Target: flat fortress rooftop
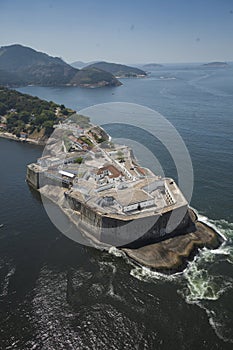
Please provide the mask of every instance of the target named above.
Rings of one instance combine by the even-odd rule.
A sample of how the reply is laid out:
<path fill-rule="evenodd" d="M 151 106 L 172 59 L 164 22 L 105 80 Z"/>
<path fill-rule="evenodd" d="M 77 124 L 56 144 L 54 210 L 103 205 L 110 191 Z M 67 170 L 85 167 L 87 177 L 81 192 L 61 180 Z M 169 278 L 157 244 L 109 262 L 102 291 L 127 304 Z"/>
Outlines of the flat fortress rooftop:
<path fill-rule="evenodd" d="M 119 203 L 123 206 L 126 206 L 155 199 L 152 196 L 144 191 L 136 188 L 129 188 L 131 189 L 121 190 L 115 191 L 115 195 L 114 196 Z M 113 191 L 109 193 L 110 196 Z"/>
<path fill-rule="evenodd" d="M 155 187 L 156 177 L 143 179 L 133 184 L 135 185 L 125 189 L 110 188 L 99 193 L 94 191 L 84 193 L 81 189 L 73 189 L 69 192 L 70 196 L 92 208 L 100 214 L 111 217 L 120 218 L 124 220 L 126 219 L 142 217 L 161 214 L 183 206 L 187 206 L 187 202 L 176 184 L 172 179 L 168 178 L 162 180 L 158 180 L 159 186 Z"/>

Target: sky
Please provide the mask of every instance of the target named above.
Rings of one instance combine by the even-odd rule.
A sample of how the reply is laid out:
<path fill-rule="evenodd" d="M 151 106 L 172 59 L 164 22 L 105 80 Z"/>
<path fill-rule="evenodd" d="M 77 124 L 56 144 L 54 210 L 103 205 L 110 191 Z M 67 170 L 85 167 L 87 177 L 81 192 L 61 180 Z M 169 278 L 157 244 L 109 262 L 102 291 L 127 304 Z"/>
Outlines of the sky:
<path fill-rule="evenodd" d="M 81 0 L 0 0 L 0 47 L 16 43 L 31 47 L 39 51 L 43 51 L 53 56 L 62 57 L 66 62 L 81 61 L 87 62 L 97 60 L 102 60 L 121 63 L 175 63 L 221 61 L 233 61 L 233 0 Z"/>

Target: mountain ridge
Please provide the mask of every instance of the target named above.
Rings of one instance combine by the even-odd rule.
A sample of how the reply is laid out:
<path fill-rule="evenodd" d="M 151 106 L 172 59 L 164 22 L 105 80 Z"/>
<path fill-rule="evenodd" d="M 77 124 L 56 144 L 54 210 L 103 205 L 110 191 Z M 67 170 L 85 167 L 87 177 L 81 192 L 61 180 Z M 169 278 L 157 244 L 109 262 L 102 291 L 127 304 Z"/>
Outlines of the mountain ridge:
<path fill-rule="evenodd" d="M 6 86 L 12 86 L 27 85 L 31 84 L 35 85 L 52 86 L 59 86 L 70 85 L 84 87 L 118 86 L 122 83 L 115 78 L 113 74 L 107 72 L 97 71 L 90 67 L 84 71 L 78 69 L 71 66 L 58 57 L 53 57 L 47 54 L 19 44 L 14 44 L 12 45 L 0 47 L 0 72 L 3 72 L 0 76 L 0 84 Z"/>
<path fill-rule="evenodd" d="M 112 74 L 118 78 L 135 77 L 143 77 L 147 75 L 147 73 L 141 69 L 134 67 L 126 65 L 115 63 L 108 62 L 104 61 L 100 61 L 89 65 L 84 68 L 96 68 L 101 69 L 108 72 Z"/>

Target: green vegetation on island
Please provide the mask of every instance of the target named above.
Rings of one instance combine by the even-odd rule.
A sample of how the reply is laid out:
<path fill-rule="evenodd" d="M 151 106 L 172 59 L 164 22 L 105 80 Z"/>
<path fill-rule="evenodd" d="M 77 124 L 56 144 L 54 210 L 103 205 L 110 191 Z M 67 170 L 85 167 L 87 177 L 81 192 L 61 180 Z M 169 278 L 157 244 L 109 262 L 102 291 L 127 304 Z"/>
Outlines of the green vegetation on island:
<path fill-rule="evenodd" d="M 16 44 L 14 45 L 0 47 L 0 85 L 11 87 L 17 86 L 28 85 L 57 86 L 62 86 L 66 85 L 86 87 L 118 86 L 122 84 L 109 72 L 104 72 L 100 69 L 88 68 L 81 70 L 75 68 L 71 66 L 58 57 L 52 57 L 46 54 L 21 45 Z"/>
<path fill-rule="evenodd" d="M 79 70 L 78 74 L 77 74 L 71 79 L 70 84 L 71 85 L 78 85 L 84 87 L 95 87 L 114 86 L 119 86 L 123 84 L 118 80 L 116 78 L 114 75 L 104 70 L 94 67 L 84 67 L 83 69 Z"/>
<path fill-rule="evenodd" d="M 107 62 L 103 62 L 105 61 L 101 62 L 97 62 L 89 65 L 84 69 L 96 68 L 94 69 L 100 69 L 110 73 L 119 78 L 126 77 L 142 77 L 147 75 L 146 72 L 138 68 L 125 65 Z"/>
<path fill-rule="evenodd" d="M 69 64 L 72 66 L 72 67 L 80 69 L 88 66 L 95 63 L 100 62 L 98 61 L 85 62 L 81 61 L 76 61 Z"/>
<path fill-rule="evenodd" d="M 221 67 L 219 68 L 223 67 L 227 67 L 229 66 L 227 62 L 219 62 L 215 61 L 217 62 L 211 62 L 203 64 L 202 66 L 206 67 L 210 67 L 211 69 L 211 67 L 215 68 L 216 66 L 216 68 Z"/>
<path fill-rule="evenodd" d="M 0 87 L 0 116 L 1 118 L 0 131 L 10 133 L 18 137 L 30 138 L 37 140 L 45 140 L 53 131 L 53 125 L 63 121 L 68 117 L 74 113 L 74 111 L 68 108 L 63 105 L 59 105 L 51 101 L 50 102 L 25 94 L 4 87 Z"/>
<path fill-rule="evenodd" d="M 142 68 L 146 70 L 149 70 L 147 69 L 151 70 L 156 69 L 162 67 L 163 67 L 163 65 L 156 63 L 149 63 L 142 66 Z"/>

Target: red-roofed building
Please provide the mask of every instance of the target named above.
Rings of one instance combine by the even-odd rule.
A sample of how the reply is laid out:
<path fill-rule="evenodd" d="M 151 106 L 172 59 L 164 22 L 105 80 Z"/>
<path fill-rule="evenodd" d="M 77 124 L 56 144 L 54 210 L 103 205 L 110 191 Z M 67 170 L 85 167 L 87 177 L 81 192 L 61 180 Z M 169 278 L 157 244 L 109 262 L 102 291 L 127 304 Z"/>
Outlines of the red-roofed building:
<path fill-rule="evenodd" d="M 100 168 L 96 171 L 96 179 L 100 179 L 108 175 L 109 179 L 118 178 L 118 177 L 123 175 L 121 171 L 120 171 L 113 165 L 109 164 L 109 165 L 104 166 Z"/>

